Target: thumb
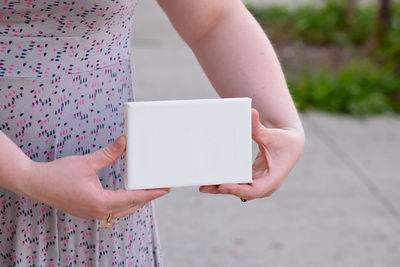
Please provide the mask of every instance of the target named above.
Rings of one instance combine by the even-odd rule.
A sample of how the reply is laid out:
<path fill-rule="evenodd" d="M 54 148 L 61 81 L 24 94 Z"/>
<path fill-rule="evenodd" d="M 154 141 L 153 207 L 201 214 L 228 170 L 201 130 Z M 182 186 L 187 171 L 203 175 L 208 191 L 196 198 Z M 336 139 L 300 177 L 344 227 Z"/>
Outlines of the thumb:
<path fill-rule="evenodd" d="M 121 156 L 125 150 L 126 144 L 126 139 L 125 135 L 121 135 L 114 143 L 106 147 L 91 154 L 87 155 L 91 163 L 94 167 L 96 171 L 100 170 L 111 164 Z"/>
<path fill-rule="evenodd" d="M 252 125 L 252 138 L 259 144 L 264 143 L 266 140 L 268 136 L 266 127 L 262 125 L 260 121 L 259 120 L 259 114 L 257 110 L 256 109 L 252 109 L 251 115 Z"/>

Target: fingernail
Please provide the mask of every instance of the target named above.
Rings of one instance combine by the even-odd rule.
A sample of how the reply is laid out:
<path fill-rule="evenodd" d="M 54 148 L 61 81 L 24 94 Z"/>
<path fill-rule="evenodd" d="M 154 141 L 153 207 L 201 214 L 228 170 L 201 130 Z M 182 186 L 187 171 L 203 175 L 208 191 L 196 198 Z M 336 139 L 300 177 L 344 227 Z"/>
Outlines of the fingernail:
<path fill-rule="evenodd" d="M 172 190 L 170 189 L 165 189 L 161 190 L 163 195 L 168 193 Z"/>
<path fill-rule="evenodd" d="M 119 151 L 120 150 L 124 148 L 125 144 L 125 136 L 123 135 L 121 136 L 115 141 L 113 145 L 115 149 Z"/>

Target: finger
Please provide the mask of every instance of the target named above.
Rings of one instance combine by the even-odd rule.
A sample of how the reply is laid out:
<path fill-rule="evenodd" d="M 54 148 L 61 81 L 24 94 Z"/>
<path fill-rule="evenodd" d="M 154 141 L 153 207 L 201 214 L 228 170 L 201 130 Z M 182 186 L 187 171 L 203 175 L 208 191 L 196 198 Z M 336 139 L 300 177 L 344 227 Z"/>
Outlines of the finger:
<path fill-rule="evenodd" d="M 260 152 L 257 155 L 257 156 L 252 165 L 252 169 L 253 171 L 261 169 L 265 169 L 266 163 L 265 153 L 260 148 Z"/>
<path fill-rule="evenodd" d="M 218 185 L 210 185 L 208 186 L 201 186 L 199 189 L 200 192 L 203 193 L 220 194 L 220 192 L 218 190 Z"/>
<path fill-rule="evenodd" d="M 259 144 L 265 144 L 266 140 L 268 140 L 268 129 L 264 126 L 263 126 L 259 120 L 259 114 L 257 110 L 256 109 L 252 109 L 251 113 L 252 127 L 252 138 Z"/>
<path fill-rule="evenodd" d="M 168 187 L 167 189 L 160 189 L 138 190 L 118 190 L 114 191 L 112 190 L 105 190 L 105 194 L 107 206 L 110 211 L 110 213 L 119 211 L 137 204 L 138 203 L 147 202 L 153 200 L 166 194 L 171 191 Z"/>
<path fill-rule="evenodd" d="M 96 171 L 98 171 L 102 169 L 111 164 L 121 156 L 125 150 L 126 143 L 126 139 L 125 135 L 122 135 L 112 144 L 103 149 L 97 151 L 86 156 L 90 162 L 94 167 Z"/>
<path fill-rule="evenodd" d="M 251 200 L 257 198 L 268 196 L 275 190 L 275 184 L 273 180 L 268 177 L 262 178 L 254 179 L 252 184 L 223 184 L 218 187 L 218 191 L 223 194 L 231 194 L 236 196 L 247 200 Z"/>
<path fill-rule="evenodd" d="M 122 218 L 137 211 L 139 209 L 147 204 L 149 202 L 142 202 L 135 205 L 120 211 L 116 212 L 112 214 L 111 219 Z"/>

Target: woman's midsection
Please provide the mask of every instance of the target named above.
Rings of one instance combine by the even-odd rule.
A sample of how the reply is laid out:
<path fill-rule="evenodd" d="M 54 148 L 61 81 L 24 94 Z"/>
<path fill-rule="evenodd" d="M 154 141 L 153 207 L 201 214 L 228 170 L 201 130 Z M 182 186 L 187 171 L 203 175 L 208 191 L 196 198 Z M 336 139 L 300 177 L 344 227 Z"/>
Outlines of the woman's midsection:
<path fill-rule="evenodd" d="M 101 148 L 114 141 L 116 137 L 123 133 L 123 103 L 133 100 L 130 60 L 125 60 L 118 63 L 93 71 L 50 78 L 28 78 L 0 77 L 0 129 L 7 135 L 32 159 L 38 161 L 47 161 L 69 155 L 80 155 L 90 153 Z"/>

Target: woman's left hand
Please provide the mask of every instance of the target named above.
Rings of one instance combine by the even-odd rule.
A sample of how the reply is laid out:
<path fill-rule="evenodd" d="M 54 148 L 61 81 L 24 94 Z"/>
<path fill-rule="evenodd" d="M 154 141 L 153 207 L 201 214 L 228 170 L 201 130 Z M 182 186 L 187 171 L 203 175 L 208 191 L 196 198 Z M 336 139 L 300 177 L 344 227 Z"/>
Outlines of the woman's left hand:
<path fill-rule="evenodd" d="M 257 142 L 260 151 L 257 156 L 253 164 L 252 169 L 253 182 L 248 184 L 228 184 L 205 186 L 201 186 L 199 190 L 204 193 L 221 194 L 231 194 L 247 200 L 251 200 L 257 198 L 267 197 L 277 190 L 298 160 L 303 150 L 304 144 L 304 134 L 302 129 L 292 128 L 266 128 L 259 120 L 259 114 L 254 108 L 252 111 L 252 138 Z"/>

